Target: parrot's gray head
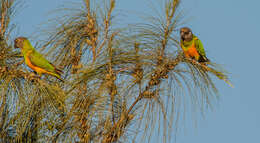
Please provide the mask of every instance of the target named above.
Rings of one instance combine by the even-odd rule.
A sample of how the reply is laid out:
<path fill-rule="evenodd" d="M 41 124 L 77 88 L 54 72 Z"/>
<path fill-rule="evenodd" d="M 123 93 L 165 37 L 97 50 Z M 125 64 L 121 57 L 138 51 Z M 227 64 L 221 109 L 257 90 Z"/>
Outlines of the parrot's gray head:
<path fill-rule="evenodd" d="M 27 41 L 27 38 L 25 37 L 19 37 L 15 39 L 14 42 L 14 48 L 21 48 L 22 49 L 23 48 L 23 44 L 26 39 Z"/>
<path fill-rule="evenodd" d="M 187 27 L 184 27 L 180 29 L 180 32 L 181 40 L 187 42 L 191 41 L 193 39 L 193 35 L 191 29 Z"/>

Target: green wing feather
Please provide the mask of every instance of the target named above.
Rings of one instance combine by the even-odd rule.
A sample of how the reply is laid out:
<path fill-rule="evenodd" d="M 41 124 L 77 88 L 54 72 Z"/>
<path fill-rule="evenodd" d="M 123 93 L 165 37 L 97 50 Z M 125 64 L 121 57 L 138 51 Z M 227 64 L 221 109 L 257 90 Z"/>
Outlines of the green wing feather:
<path fill-rule="evenodd" d="M 196 48 L 198 52 L 201 56 L 206 57 L 205 51 L 202 43 L 200 39 L 199 39 L 195 36 L 194 35 L 195 39 L 194 37 Z"/>
<path fill-rule="evenodd" d="M 32 64 L 36 66 L 46 70 L 47 71 L 55 73 L 55 67 L 47 60 L 39 53 L 37 51 L 33 50 L 29 55 L 27 55 Z"/>
<path fill-rule="evenodd" d="M 195 36 L 194 35 L 193 40 L 195 40 L 195 45 L 196 49 L 198 52 L 200 56 L 198 60 L 198 62 L 209 62 L 209 60 L 206 56 L 206 54 L 202 43 L 200 39 L 199 39 Z"/>

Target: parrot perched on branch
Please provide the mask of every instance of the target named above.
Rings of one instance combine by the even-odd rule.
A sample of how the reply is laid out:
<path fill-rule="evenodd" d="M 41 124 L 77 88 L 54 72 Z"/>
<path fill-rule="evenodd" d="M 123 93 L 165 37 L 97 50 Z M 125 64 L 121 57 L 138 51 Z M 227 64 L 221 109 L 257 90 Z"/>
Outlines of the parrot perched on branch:
<path fill-rule="evenodd" d="M 15 39 L 14 43 L 14 47 L 16 48 L 20 48 L 26 64 L 29 67 L 41 76 L 43 74 L 48 74 L 54 76 L 60 80 L 63 81 L 61 78 L 62 70 L 61 70 L 57 68 L 51 63 L 43 57 L 40 53 L 36 51 L 27 38 L 23 37 L 19 37 Z"/>
<path fill-rule="evenodd" d="M 186 27 L 184 27 L 180 29 L 180 35 L 181 39 L 180 40 L 180 44 L 186 58 L 190 58 L 195 60 L 200 63 L 202 63 L 202 66 L 207 70 L 211 72 L 216 75 L 219 79 L 223 80 L 232 87 L 234 87 L 233 86 L 227 78 L 227 76 L 220 72 L 218 72 L 213 69 L 206 66 L 205 63 L 209 62 L 209 60 L 206 56 L 205 51 L 203 47 L 202 42 L 194 35 L 193 34 L 190 28 Z"/>
<path fill-rule="evenodd" d="M 180 44 L 186 58 L 189 58 L 194 59 L 200 63 L 204 63 L 209 62 L 208 58 L 207 58 L 201 41 L 194 35 L 193 34 L 190 28 L 186 27 L 184 27 L 180 29 L 180 35 L 181 37 Z"/>

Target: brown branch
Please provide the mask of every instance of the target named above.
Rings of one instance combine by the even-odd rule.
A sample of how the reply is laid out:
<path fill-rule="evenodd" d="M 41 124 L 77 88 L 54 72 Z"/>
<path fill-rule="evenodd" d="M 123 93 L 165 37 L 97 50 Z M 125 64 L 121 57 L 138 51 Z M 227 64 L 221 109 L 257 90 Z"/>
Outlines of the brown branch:
<path fill-rule="evenodd" d="M 149 89 L 155 85 L 151 84 L 152 83 L 157 83 L 159 84 L 161 79 L 166 75 L 167 75 L 169 71 L 174 69 L 182 60 L 181 56 L 183 55 L 178 55 L 177 58 L 172 61 L 168 62 L 170 63 L 165 64 L 164 69 L 160 71 L 155 71 L 155 76 L 151 77 L 150 81 L 148 82 L 151 83 L 147 85 L 145 89 L 137 98 L 132 104 L 129 109 L 128 108 L 127 114 L 129 114 L 137 103 L 142 99 L 143 99 L 144 96 L 147 91 L 149 91 Z M 153 81 L 158 81 L 156 82 L 151 82 Z M 164 71 L 166 72 L 161 72 Z M 154 78 L 155 77 L 157 78 Z"/>
<path fill-rule="evenodd" d="M 170 5 L 170 9 L 171 7 L 170 11 L 167 7 L 166 14 L 166 27 L 164 29 L 164 39 L 161 41 L 162 45 L 161 53 L 160 55 L 162 60 L 164 56 L 164 52 L 168 41 L 169 36 L 173 30 L 173 27 L 170 27 L 170 26 L 172 22 L 172 20 L 176 11 L 176 9 L 180 1 L 178 0 L 173 0 L 172 4 L 171 2 Z M 160 63 L 159 61 L 158 63 Z"/>
<path fill-rule="evenodd" d="M 86 6 L 88 13 L 89 15 L 90 13 L 90 0 L 85 0 Z"/>
<path fill-rule="evenodd" d="M 98 31 L 96 27 L 96 21 L 95 14 L 90 13 L 93 11 L 91 11 L 90 0 L 85 0 L 86 7 L 87 11 L 87 25 L 86 30 L 89 35 L 90 33 L 89 37 L 91 37 L 85 41 L 92 47 L 93 60 L 93 64 L 96 60 L 96 54 L 97 56 L 96 51 L 98 35 Z"/>
<path fill-rule="evenodd" d="M 110 23 L 111 21 L 111 15 L 115 6 L 115 0 L 110 0 L 110 7 L 108 11 L 107 15 L 104 20 L 105 30 L 105 36 L 104 40 L 101 44 L 97 51 L 97 55 L 98 55 L 105 44 L 107 42 L 109 35 L 108 35 Z"/>
<path fill-rule="evenodd" d="M 7 116 L 8 112 L 7 114 L 8 110 L 7 105 L 7 93 L 6 95 L 3 91 L 2 94 L 3 92 L 2 98 L 2 102 L 0 108 L 0 113 L 1 117 L 0 124 L 0 133 L 1 131 L 2 130 L 5 123 L 6 123 L 6 119 L 8 115 Z"/>
<path fill-rule="evenodd" d="M 144 97 L 145 93 L 149 92 L 149 91 L 152 87 L 157 85 L 160 83 L 161 79 L 165 78 L 166 75 L 172 70 L 181 62 L 182 62 L 182 54 L 179 54 L 174 60 L 167 62 L 169 63 L 164 64 L 163 68 L 161 70 L 157 70 L 155 71 L 153 77 L 152 75 L 148 85 L 146 87 L 144 91 L 140 94 L 139 95 L 126 112 L 113 126 L 110 130 L 109 132 L 102 141 L 102 143 L 110 143 L 116 141 L 120 136 L 115 131 L 119 128 L 121 123 L 122 123 L 122 118 L 126 120 L 129 120 L 129 117 L 130 113 L 133 109 Z M 123 126 L 126 127 L 126 125 Z M 121 128 L 120 130 L 122 130 Z"/>
<path fill-rule="evenodd" d="M 115 84 L 116 76 L 114 71 L 113 70 L 113 64 L 112 66 L 113 60 L 113 52 L 112 45 L 113 39 L 115 35 L 116 34 L 112 34 L 109 40 L 108 47 L 108 51 L 110 60 L 108 66 L 108 71 L 109 77 L 108 75 L 109 79 L 108 77 L 109 82 L 109 86 L 110 94 L 109 92 L 111 99 L 111 105 L 112 119 L 113 123 L 115 123 L 115 119 L 114 106 L 113 107 L 114 103 L 114 99 L 117 93 L 117 86 Z"/>
<path fill-rule="evenodd" d="M 11 13 L 12 15 L 12 10 L 11 8 L 14 2 L 14 0 L 2 0 L 1 3 L 1 14 L 0 25 L 1 23 L 0 32 L 1 36 L 3 37 L 7 29 L 10 19 Z"/>
<path fill-rule="evenodd" d="M 3 37 L 5 32 L 5 27 L 6 13 L 6 4 L 7 2 L 6 1 L 2 1 L 2 2 L 1 6 L 2 4 L 1 11 L 1 26 L 0 31 L 1 37 Z"/>

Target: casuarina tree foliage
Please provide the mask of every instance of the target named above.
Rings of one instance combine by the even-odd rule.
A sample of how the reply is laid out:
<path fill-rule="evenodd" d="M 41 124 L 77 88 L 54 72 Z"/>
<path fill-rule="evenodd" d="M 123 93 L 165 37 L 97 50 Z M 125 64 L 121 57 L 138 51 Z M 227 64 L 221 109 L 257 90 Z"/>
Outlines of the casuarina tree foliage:
<path fill-rule="evenodd" d="M 188 114 L 188 110 L 196 111 L 197 114 L 203 113 L 218 100 L 218 92 L 213 81 L 218 79 L 228 81 L 227 75 L 221 68 L 211 60 L 206 64 L 202 64 L 191 58 L 184 56 L 180 43 L 180 35 L 179 30 L 183 25 L 183 14 L 179 8 L 180 0 L 165 0 L 161 1 L 164 7 L 158 10 L 160 14 L 144 18 L 142 23 L 127 25 L 116 25 L 118 12 L 114 10 L 117 6 L 117 0 L 79 0 L 78 4 L 72 3 L 63 9 L 55 11 L 56 19 L 47 26 L 47 30 L 43 30 L 41 34 L 45 38 L 41 41 L 34 41 L 27 37 L 32 43 L 39 42 L 39 46 L 34 46 L 48 64 L 54 74 L 48 74 L 39 75 L 29 68 L 21 48 L 17 49 L 14 48 L 16 38 L 25 35 L 15 35 L 12 31 L 19 27 L 19 23 L 13 24 L 14 16 L 20 4 L 17 0 L 0 0 L 0 7 L 0 142 L 91 142 L 95 143 L 130 142 L 151 142 L 151 138 L 157 136 L 159 142 L 171 142 L 184 120 L 191 121 L 195 118 L 183 118 Z M 56 73 L 56 68 L 63 72 Z M 62 83 L 57 77 L 65 81 Z"/>

